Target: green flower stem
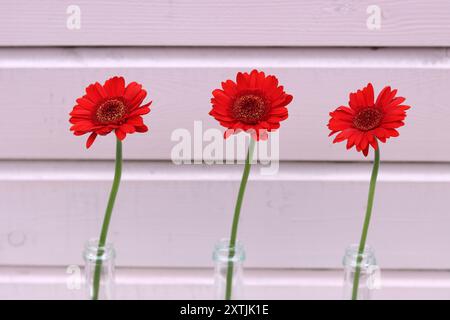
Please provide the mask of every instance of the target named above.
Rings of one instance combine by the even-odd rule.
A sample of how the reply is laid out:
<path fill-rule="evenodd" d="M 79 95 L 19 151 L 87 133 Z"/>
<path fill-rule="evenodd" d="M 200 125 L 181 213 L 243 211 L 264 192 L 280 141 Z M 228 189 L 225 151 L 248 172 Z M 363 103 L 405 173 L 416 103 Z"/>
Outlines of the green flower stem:
<path fill-rule="evenodd" d="M 368 198 L 366 213 L 363 228 L 359 245 L 354 278 L 352 292 L 352 300 L 357 300 L 358 294 L 359 283 L 361 270 L 361 263 L 363 259 L 363 255 L 365 247 L 369 226 L 372 212 L 375 190 L 380 161 L 380 156 L 378 142 L 377 144 L 377 148 L 375 151 L 375 155 L 370 183 Z"/>
<path fill-rule="evenodd" d="M 229 248 L 229 259 L 227 271 L 226 285 L 225 300 L 231 300 L 232 294 L 233 271 L 234 267 L 233 258 L 235 253 L 235 249 L 238 226 L 243 199 L 251 167 L 252 158 L 255 145 L 255 140 L 251 137 L 247 155 L 243 174 L 240 186 L 236 204 L 234 214 L 231 232 Z"/>
<path fill-rule="evenodd" d="M 108 230 L 115 201 L 119 187 L 121 179 L 122 169 L 122 142 L 117 138 L 116 145 L 115 174 L 104 218 L 100 236 L 98 244 L 98 257 L 95 268 L 93 283 L 93 287 L 92 300 L 98 300 L 99 295 L 100 283 L 102 264 L 102 260 L 101 258 L 104 253 L 104 249 L 106 242 Z"/>

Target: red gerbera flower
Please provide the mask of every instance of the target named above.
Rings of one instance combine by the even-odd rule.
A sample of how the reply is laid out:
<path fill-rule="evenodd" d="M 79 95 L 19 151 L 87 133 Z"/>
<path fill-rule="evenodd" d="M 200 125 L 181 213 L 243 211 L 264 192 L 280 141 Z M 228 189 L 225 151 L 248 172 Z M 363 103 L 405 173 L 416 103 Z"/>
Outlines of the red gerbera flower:
<path fill-rule="evenodd" d="M 280 122 L 288 118 L 288 111 L 286 107 L 294 98 L 290 95 L 285 93 L 283 86 L 278 86 L 278 79 L 273 75 L 265 76 L 264 72 L 253 70 L 250 74 L 239 72 L 236 77 L 236 82 L 229 80 L 222 82 L 222 89 L 217 89 L 212 92 L 213 96 L 211 100 L 213 107 L 209 114 L 219 121 L 220 124 L 228 129 L 225 133 L 225 139 L 234 133 L 242 131 L 251 132 L 253 137 L 257 140 L 267 138 L 267 132 L 280 128 Z"/>
<path fill-rule="evenodd" d="M 404 120 L 406 116 L 406 111 L 411 107 L 402 104 L 406 99 L 402 97 L 396 97 L 397 89 L 393 90 L 388 86 L 382 90 L 375 101 L 373 87 L 370 82 L 366 87 L 354 93 L 350 93 L 349 100 L 349 106 L 340 106 L 334 111 L 330 113 L 331 118 L 328 124 L 328 128 L 332 131 L 329 136 L 339 132 L 332 143 L 342 142 L 347 139 L 347 150 L 355 146 L 357 151 L 362 151 L 366 157 L 368 154 L 369 146 L 371 146 L 376 150 L 378 147 L 377 140 L 385 143 L 388 138 L 400 136 L 396 129 L 404 125 Z"/>
<path fill-rule="evenodd" d="M 125 81 L 123 77 L 113 77 L 106 81 L 103 86 L 97 82 L 86 87 L 86 95 L 76 100 L 77 103 L 70 114 L 70 121 L 73 125 L 70 129 L 76 135 L 83 135 L 87 133 L 91 133 L 87 140 L 86 147 L 90 147 L 98 135 L 106 135 L 114 131 L 118 139 L 123 140 L 127 133 L 139 132 L 143 133 L 148 131 L 148 127 L 144 124 L 142 116 L 150 112 L 149 106 L 151 102 L 141 106 L 141 105 L 147 94 L 140 84 L 132 82 L 125 87 Z"/>

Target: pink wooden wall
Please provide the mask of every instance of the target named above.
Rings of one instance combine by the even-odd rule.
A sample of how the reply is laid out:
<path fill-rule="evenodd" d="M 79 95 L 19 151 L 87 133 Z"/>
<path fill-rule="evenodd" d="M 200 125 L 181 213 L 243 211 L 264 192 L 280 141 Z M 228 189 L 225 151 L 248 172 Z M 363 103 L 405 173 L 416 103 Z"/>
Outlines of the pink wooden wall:
<path fill-rule="evenodd" d="M 25 298 L 83 297 L 82 293 L 65 289 L 67 265 L 82 264 L 81 253 L 83 243 L 98 232 L 112 175 L 113 137 L 100 139 L 86 152 L 83 141 L 69 133 L 68 114 L 86 84 L 118 74 L 145 84 L 154 103 L 149 119 L 150 134 L 126 138 L 124 179 L 113 220 L 111 237 L 117 248 L 122 298 L 208 298 L 211 293 L 211 252 L 214 242 L 227 234 L 241 170 L 240 166 L 174 165 L 170 162 L 171 134 L 175 128 L 193 129 L 193 120 L 201 120 L 206 129 L 218 126 L 209 116 L 211 91 L 224 79 L 233 77 L 238 70 L 262 69 L 276 75 L 295 99 L 290 106 L 290 116 L 280 130 L 280 171 L 276 176 L 263 177 L 254 169 L 244 206 L 241 234 L 248 251 L 249 285 L 256 298 L 340 298 L 341 260 L 345 246 L 358 240 L 371 165 L 356 152 L 345 152 L 345 145 L 332 145 L 326 126 L 329 111 L 348 100 L 348 93 L 372 81 L 377 91 L 385 85 L 393 85 L 412 107 L 400 137 L 382 148 L 382 165 L 369 242 L 375 247 L 377 258 L 386 275 L 379 298 L 450 298 L 450 284 L 444 272 L 450 268 L 450 214 L 447 203 L 450 192 L 450 59 L 450 4 L 448 0 L 355 1 L 251 0 L 245 1 L 185 0 L 79 1 L 45 0 L 40 1 L 4 0 L 0 2 L 0 189 L 0 298 L 20 297 Z"/>

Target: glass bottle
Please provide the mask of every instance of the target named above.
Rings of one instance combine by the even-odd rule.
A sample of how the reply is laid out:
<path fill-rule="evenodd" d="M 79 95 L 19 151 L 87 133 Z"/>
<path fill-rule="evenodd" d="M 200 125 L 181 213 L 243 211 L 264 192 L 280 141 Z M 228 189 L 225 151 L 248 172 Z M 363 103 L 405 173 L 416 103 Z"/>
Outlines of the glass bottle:
<path fill-rule="evenodd" d="M 239 300 L 244 298 L 243 273 L 243 263 L 245 259 L 245 253 L 243 245 L 237 240 L 234 247 L 230 248 L 230 243 L 229 239 L 222 239 L 217 243 L 213 254 L 213 258 L 215 265 L 214 285 L 215 287 L 215 298 L 219 300 Z M 227 289 L 227 278 L 233 279 L 230 284 Z M 230 299 L 226 299 L 228 295 Z"/>
<path fill-rule="evenodd" d="M 359 284 L 356 299 L 359 300 L 371 300 L 374 289 L 379 289 L 380 281 L 380 270 L 376 262 L 374 251 L 370 246 L 366 246 L 363 252 L 360 256 L 360 271 Z M 358 257 L 358 249 L 359 245 L 353 244 L 347 248 L 343 259 L 344 273 L 344 279 L 343 292 L 345 301 L 353 298 L 353 289 Z"/>
<path fill-rule="evenodd" d="M 112 244 L 108 243 L 104 246 L 99 248 L 97 239 L 91 239 L 86 243 L 83 255 L 85 262 L 85 283 L 89 299 L 96 300 L 110 300 L 114 298 L 115 272 L 115 251 Z M 99 264 L 99 272 L 100 280 L 98 290 L 95 289 L 94 283 L 96 268 Z"/>

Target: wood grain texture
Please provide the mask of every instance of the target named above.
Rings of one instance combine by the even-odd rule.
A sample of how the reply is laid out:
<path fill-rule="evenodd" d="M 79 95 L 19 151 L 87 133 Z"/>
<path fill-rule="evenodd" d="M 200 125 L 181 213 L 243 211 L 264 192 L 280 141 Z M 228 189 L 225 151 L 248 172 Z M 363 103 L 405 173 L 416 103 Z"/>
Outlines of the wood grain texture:
<path fill-rule="evenodd" d="M 354 163 L 282 163 L 277 176 L 263 176 L 255 166 L 247 190 L 239 233 L 248 253 L 247 267 L 259 268 L 340 268 L 345 247 L 359 239 L 370 175 L 370 165 Z M 242 170 L 241 166 L 177 166 L 167 163 L 138 162 L 125 163 L 123 181 L 113 216 L 110 237 L 117 249 L 117 262 L 119 266 L 164 267 L 211 267 L 213 245 L 218 239 L 228 236 L 234 203 Z M 81 253 L 85 241 L 98 234 L 113 173 L 113 162 L 1 162 L 0 171 L 0 265 L 57 265 L 82 264 Z M 368 242 L 374 246 L 381 268 L 408 269 L 450 269 L 450 256 L 442 253 L 450 250 L 450 240 L 447 201 L 450 190 L 450 164 L 396 164 L 384 163 L 381 167 L 372 223 Z"/>
<path fill-rule="evenodd" d="M 110 239 L 118 250 L 118 299 L 208 299 L 212 297 L 212 249 L 215 242 L 228 234 L 242 167 L 237 165 L 173 165 L 169 160 L 175 142 L 170 139 L 175 129 L 186 129 L 193 134 L 194 121 L 201 121 L 204 129 L 220 127 L 209 115 L 211 91 L 238 72 L 257 68 L 277 75 L 287 91 L 296 97 L 289 108 L 290 116 L 280 129 L 280 171 L 274 175 L 261 175 L 261 166 L 254 166 L 245 200 L 239 234 L 247 249 L 247 294 L 254 299 L 341 299 L 341 262 L 345 247 L 358 240 L 364 212 L 371 164 L 348 161 L 364 161 L 361 154 L 346 151 L 344 144 L 332 145 L 326 126 L 329 110 L 347 102 L 349 93 L 371 81 L 378 92 L 385 85 L 393 85 L 412 107 L 400 136 L 382 147 L 382 163 L 369 239 L 383 272 L 382 289 L 374 294 L 377 299 L 449 299 L 450 242 L 448 204 L 450 181 L 450 137 L 446 132 L 450 117 L 450 52 L 450 2 L 446 0 L 357 1 L 353 0 L 225 0 L 131 0 L 127 1 L 5 0 L 0 2 L 0 207 L 0 299 L 84 299 L 83 290 L 67 290 L 65 266 L 82 263 L 81 251 L 86 240 L 98 234 L 113 174 L 114 139 L 110 136 L 98 139 L 91 150 L 84 150 L 85 138 L 74 137 L 69 131 L 68 114 L 87 84 L 119 74 L 143 84 L 154 102 L 151 114 L 145 118 L 150 127 L 149 134 L 128 136 L 124 147 L 125 161 L 123 181 L 112 220 Z M 368 30 L 366 7 L 375 4 L 382 10 L 381 30 Z M 81 8 L 81 30 L 70 30 L 66 27 L 67 7 L 74 4 Z"/>
<path fill-rule="evenodd" d="M 174 129 L 186 129 L 193 134 L 194 121 L 202 121 L 204 130 L 211 128 L 224 129 L 209 115 L 211 92 L 225 79 L 234 78 L 237 71 L 257 68 L 276 75 L 289 93 L 295 97 L 289 108 L 291 117 L 282 123 L 280 133 L 280 160 L 362 160 L 363 156 L 355 151 L 347 152 L 344 144 L 333 145 L 326 125 L 329 118 L 328 113 L 339 105 L 347 103 L 349 93 L 372 81 L 378 93 L 386 84 L 394 86 L 412 107 L 406 120 L 407 125 L 400 129 L 401 136 L 382 146 L 381 160 L 404 161 L 450 161 L 450 135 L 442 134 L 448 125 L 450 93 L 447 85 L 450 81 L 450 57 L 446 49 L 382 49 L 378 50 L 362 49 L 266 49 L 262 51 L 254 49 L 133 49 L 0 49 L 0 89 L 5 93 L 0 101 L 0 136 L 9 138 L 0 140 L 0 159 L 109 159 L 113 158 L 114 140 L 112 136 L 99 138 L 90 151 L 85 150 L 85 138 L 75 137 L 69 132 L 68 115 L 77 97 L 81 96 L 89 83 L 101 81 L 118 74 L 141 83 L 149 90 L 149 99 L 153 100 L 152 112 L 145 118 L 151 129 L 147 135 L 135 134 L 127 137 L 124 150 L 126 159 L 170 160 L 172 148 L 178 143 L 170 140 Z"/>
<path fill-rule="evenodd" d="M 448 127 L 450 92 L 446 86 L 450 81 L 450 57 L 445 49 L 416 50 L 329 50 L 267 49 L 263 51 L 254 50 L 214 49 L 63 49 L 7 50 L 0 50 L 0 87 L 5 94 L 0 102 L 0 135 L 9 139 L 0 154 L 2 159 L 109 159 L 113 157 L 114 140 L 111 136 L 98 139 L 91 150 L 85 151 L 85 138 L 74 137 L 69 131 L 68 116 L 76 98 L 83 94 L 85 86 L 94 81 L 102 81 L 117 73 L 143 84 L 149 91 L 149 99 L 153 100 L 153 110 L 146 120 L 150 127 L 150 134 L 135 134 L 126 139 L 125 157 L 129 159 L 170 159 L 172 149 L 177 143 L 170 140 L 174 129 L 184 128 L 193 133 L 194 121 L 202 121 L 204 130 L 211 128 L 221 128 L 217 122 L 209 116 L 211 91 L 227 78 L 234 78 L 237 71 L 256 67 L 277 75 L 288 92 L 294 95 L 294 102 L 289 106 L 290 118 L 282 124 L 280 132 L 280 159 L 285 160 L 363 160 L 362 155 L 354 151 L 346 152 L 344 144 L 333 145 L 326 126 L 329 111 L 348 101 L 348 93 L 363 86 L 369 81 L 373 82 L 377 91 L 387 84 L 393 85 L 412 107 L 405 127 L 400 129 L 401 136 L 382 146 L 382 159 L 397 161 L 450 161 L 450 149 L 442 146 L 450 145 L 450 135 L 442 135 L 442 129 Z"/>
<path fill-rule="evenodd" d="M 213 275 L 213 269 L 156 269 L 118 268 L 116 279 L 116 299 L 181 299 L 185 300 L 214 298 Z M 343 272 L 339 270 L 258 270 L 246 268 L 245 273 L 245 289 L 246 299 L 288 299 L 301 300 L 305 299 L 338 300 L 342 299 L 342 288 Z M 0 299 L 86 299 L 86 293 L 83 286 L 71 289 L 66 288 L 68 280 L 73 285 L 74 278 L 70 278 L 64 267 L 19 267 L 0 267 Z M 373 293 L 373 299 L 397 299 L 402 300 L 415 299 L 450 299 L 450 283 L 447 271 L 413 271 L 381 270 L 381 288 Z"/>
<path fill-rule="evenodd" d="M 118 1 L 102 0 L 91 1 L 43 0 L 37 1 L 15 0 L 2 0 L 0 10 L 0 45 L 5 46 L 372 46 L 450 46 L 450 3 L 445 0 L 402 0 L 398 1 L 380 0 L 376 1 L 332 0 L 301 1 L 297 0 L 231 0 L 227 1 L 209 0 L 147 0 Z M 77 4 L 81 11 L 81 29 L 72 30 L 66 28 L 67 6 Z M 369 5 L 378 5 L 381 10 L 381 29 L 371 31 L 365 24 L 370 15 L 366 11 Z"/>

